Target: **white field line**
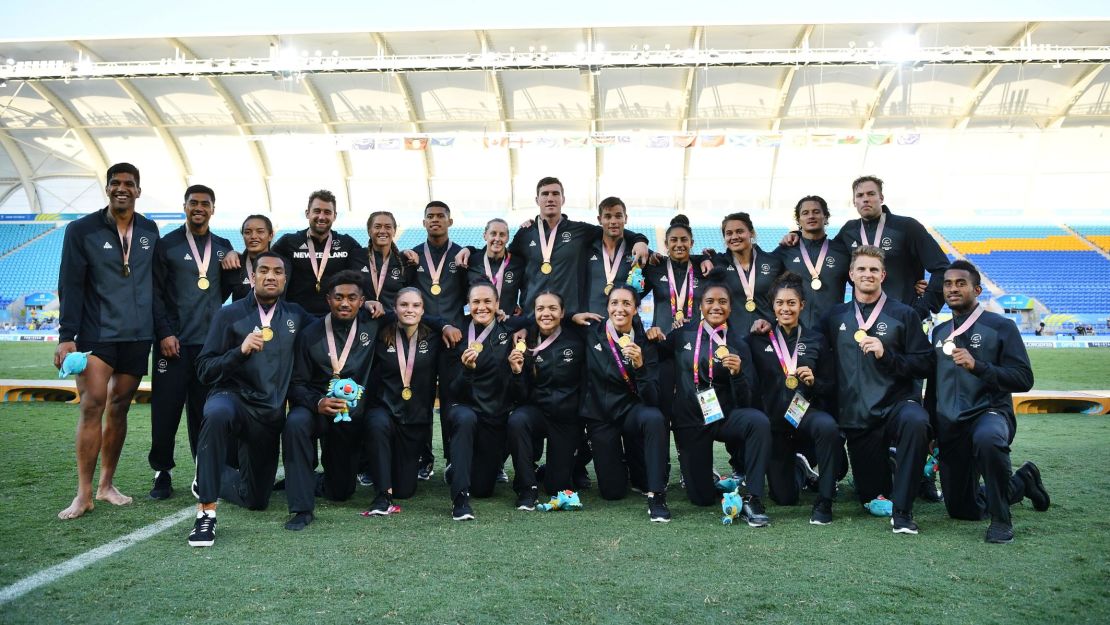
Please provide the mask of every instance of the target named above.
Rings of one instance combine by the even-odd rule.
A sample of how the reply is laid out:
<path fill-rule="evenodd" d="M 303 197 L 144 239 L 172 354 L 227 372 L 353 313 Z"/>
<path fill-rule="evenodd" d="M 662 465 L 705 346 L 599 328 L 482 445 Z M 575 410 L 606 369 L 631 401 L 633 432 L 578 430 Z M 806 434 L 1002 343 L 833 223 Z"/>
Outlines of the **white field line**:
<path fill-rule="evenodd" d="M 162 532 L 188 518 L 194 517 L 196 513 L 196 506 L 190 506 L 165 518 L 59 564 L 43 570 L 6 587 L 0 589 L 0 605 L 11 602 L 36 589 L 54 582 L 61 578 L 81 570 L 97 562 Z"/>

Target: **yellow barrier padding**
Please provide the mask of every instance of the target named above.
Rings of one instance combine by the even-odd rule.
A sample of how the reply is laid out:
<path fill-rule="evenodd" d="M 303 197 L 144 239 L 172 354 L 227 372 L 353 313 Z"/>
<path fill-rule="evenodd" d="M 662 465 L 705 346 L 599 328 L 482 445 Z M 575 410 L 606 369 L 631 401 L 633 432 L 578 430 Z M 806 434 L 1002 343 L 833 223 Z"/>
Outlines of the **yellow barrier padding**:
<path fill-rule="evenodd" d="M 986 254 L 998 251 L 1085 251 L 1090 249 L 1078 238 L 1068 235 L 1053 235 L 1045 238 L 991 238 L 984 241 L 964 241 L 952 243 L 954 247 L 962 254 Z"/>

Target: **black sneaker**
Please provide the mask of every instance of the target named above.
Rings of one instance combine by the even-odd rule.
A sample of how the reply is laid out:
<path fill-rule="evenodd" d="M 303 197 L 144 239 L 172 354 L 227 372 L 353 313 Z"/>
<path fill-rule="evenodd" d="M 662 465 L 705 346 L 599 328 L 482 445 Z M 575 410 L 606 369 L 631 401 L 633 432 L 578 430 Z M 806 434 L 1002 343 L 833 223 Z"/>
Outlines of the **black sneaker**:
<path fill-rule="evenodd" d="M 749 495 L 744 501 L 740 516 L 744 520 L 752 527 L 764 527 L 768 525 L 770 521 L 760 498 L 754 495 Z"/>
<path fill-rule="evenodd" d="M 943 501 L 943 495 L 936 486 L 935 481 L 935 473 L 933 478 L 923 478 L 919 485 L 918 499 L 922 500 L 929 503 L 938 503 Z"/>
<path fill-rule="evenodd" d="M 368 516 L 385 516 L 389 515 L 392 504 L 391 496 L 387 493 L 383 492 L 377 495 L 373 501 L 370 508 L 364 513 Z"/>
<path fill-rule="evenodd" d="M 153 487 L 149 494 L 150 498 L 156 500 L 165 500 L 172 496 L 173 492 L 171 473 L 167 470 L 156 471 L 153 483 Z"/>
<path fill-rule="evenodd" d="M 452 517 L 454 521 L 474 520 L 475 516 L 469 502 L 469 494 L 465 492 L 461 492 L 454 498 Z"/>
<path fill-rule="evenodd" d="M 496 481 L 498 483 L 509 483 L 509 478 L 503 466 L 499 471 Z"/>
<path fill-rule="evenodd" d="M 1041 475 L 1038 467 L 1032 461 L 1027 461 L 1018 469 L 1017 473 L 1021 478 L 1025 485 L 1025 496 L 1029 498 L 1035 510 L 1040 511 L 1046 511 L 1050 506 L 1050 497 L 1041 479 Z"/>
<path fill-rule="evenodd" d="M 529 511 L 534 511 L 537 503 L 537 487 L 533 486 L 533 487 L 523 490 L 518 495 L 516 505 L 516 510 Z"/>
<path fill-rule="evenodd" d="M 810 524 L 817 525 L 827 525 L 832 523 L 832 503 L 829 499 L 819 498 L 814 505 L 811 513 Z"/>
<path fill-rule="evenodd" d="M 800 453 L 795 453 L 795 463 L 797 468 L 801 473 L 806 483 L 815 482 L 819 479 L 819 471 L 811 465 L 805 455 Z"/>
<path fill-rule="evenodd" d="M 434 460 L 425 465 L 419 468 L 417 475 L 417 479 L 423 481 L 427 481 L 431 479 L 434 475 Z"/>
<path fill-rule="evenodd" d="M 995 544 L 1009 544 L 1013 542 L 1014 538 L 1013 530 L 1011 525 L 992 521 L 987 530 L 985 536 L 985 542 Z"/>
<path fill-rule="evenodd" d="M 648 511 L 651 522 L 668 523 L 671 519 L 671 514 L 667 505 L 665 493 L 660 492 L 654 494 L 648 498 Z"/>
<path fill-rule="evenodd" d="M 359 485 L 367 487 L 373 486 L 373 481 L 371 476 L 369 472 L 359 472 L 357 475 L 357 480 Z"/>
<path fill-rule="evenodd" d="M 206 512 L 199 512 L 195 522 L 193 530 L 189 533 L 188 544 L 192 547 L 209 547 L 214 544 L 215 536 L 216 517 L 214 513 Z"/>
<path fill-rule="evenodd" d="M 293 531 L 300 531 L 302 530 L 314 521 L 314 514 L 311 512 L 300 512 L 293 515 L 291 519 L 284 525 L 285 529 Z"/>
<path fill-rule="evenodd" d="M 919 532 L 919 528 L 913 519 L 912 512 L 906 512 L 895 509 L 891 517 L 892 531 L 897 534 L 908 534 L 917 535 Z"/>

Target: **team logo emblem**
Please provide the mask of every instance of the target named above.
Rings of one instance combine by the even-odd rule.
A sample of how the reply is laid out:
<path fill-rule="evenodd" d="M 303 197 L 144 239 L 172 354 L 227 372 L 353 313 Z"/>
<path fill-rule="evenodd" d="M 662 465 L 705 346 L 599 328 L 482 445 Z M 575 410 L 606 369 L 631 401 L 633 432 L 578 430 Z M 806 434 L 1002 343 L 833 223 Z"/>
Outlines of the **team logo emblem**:
<path fill-rule="evenodd" d="M 564 232 L 561 237 L 563 242 L 566 243 L 570 242 L 572 236 L 570 232 Z"/>
<path fill-rule="evenodd" d="M 770 273 L 770 265 L 766 263 L 765 263 L 761 265 L 761 273 L 766 274 Z"/>
<path fill-rule="evenodd" d="M 165 359 L 159 359 L 157 363 L 157 369 L 159 373 L 165 373 L 168 368 L 168 361 Z"/>
<path fill-rule="evenodd" d="M 367 332 L 364 332 L 360 333 L 359 339 L 362 345 L 365 346 L 369 344 L 369 336 Z"/>

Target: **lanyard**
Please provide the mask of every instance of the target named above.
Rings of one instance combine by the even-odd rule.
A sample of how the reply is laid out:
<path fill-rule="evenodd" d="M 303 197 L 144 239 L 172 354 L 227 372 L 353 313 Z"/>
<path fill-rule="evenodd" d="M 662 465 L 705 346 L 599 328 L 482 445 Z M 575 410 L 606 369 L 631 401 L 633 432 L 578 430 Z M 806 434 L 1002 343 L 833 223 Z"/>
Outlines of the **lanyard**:
<path fill-rule="evenodd" d="M 676 280 L 671 259 L 667 258 L 667 269 L 669 281 L 670 303 L 673 318 L 680 322 L 690 319 L 693 312 L 694 291 L 693 262 L 689 260 L 685 279 L 681 287 L 676 287 Z M 686 309 L 683 316 L 684 304 Z"/>
<path fill-rule="evenodd" d="M 624 364 L 621 353 L 618 350 L 614 337 L 617 331 L 610 320 L 606 322 L 606 335 L 607 341 L 618 368 L 623 379 L 633 393 L 636 394 L 636 389 Z"/>

